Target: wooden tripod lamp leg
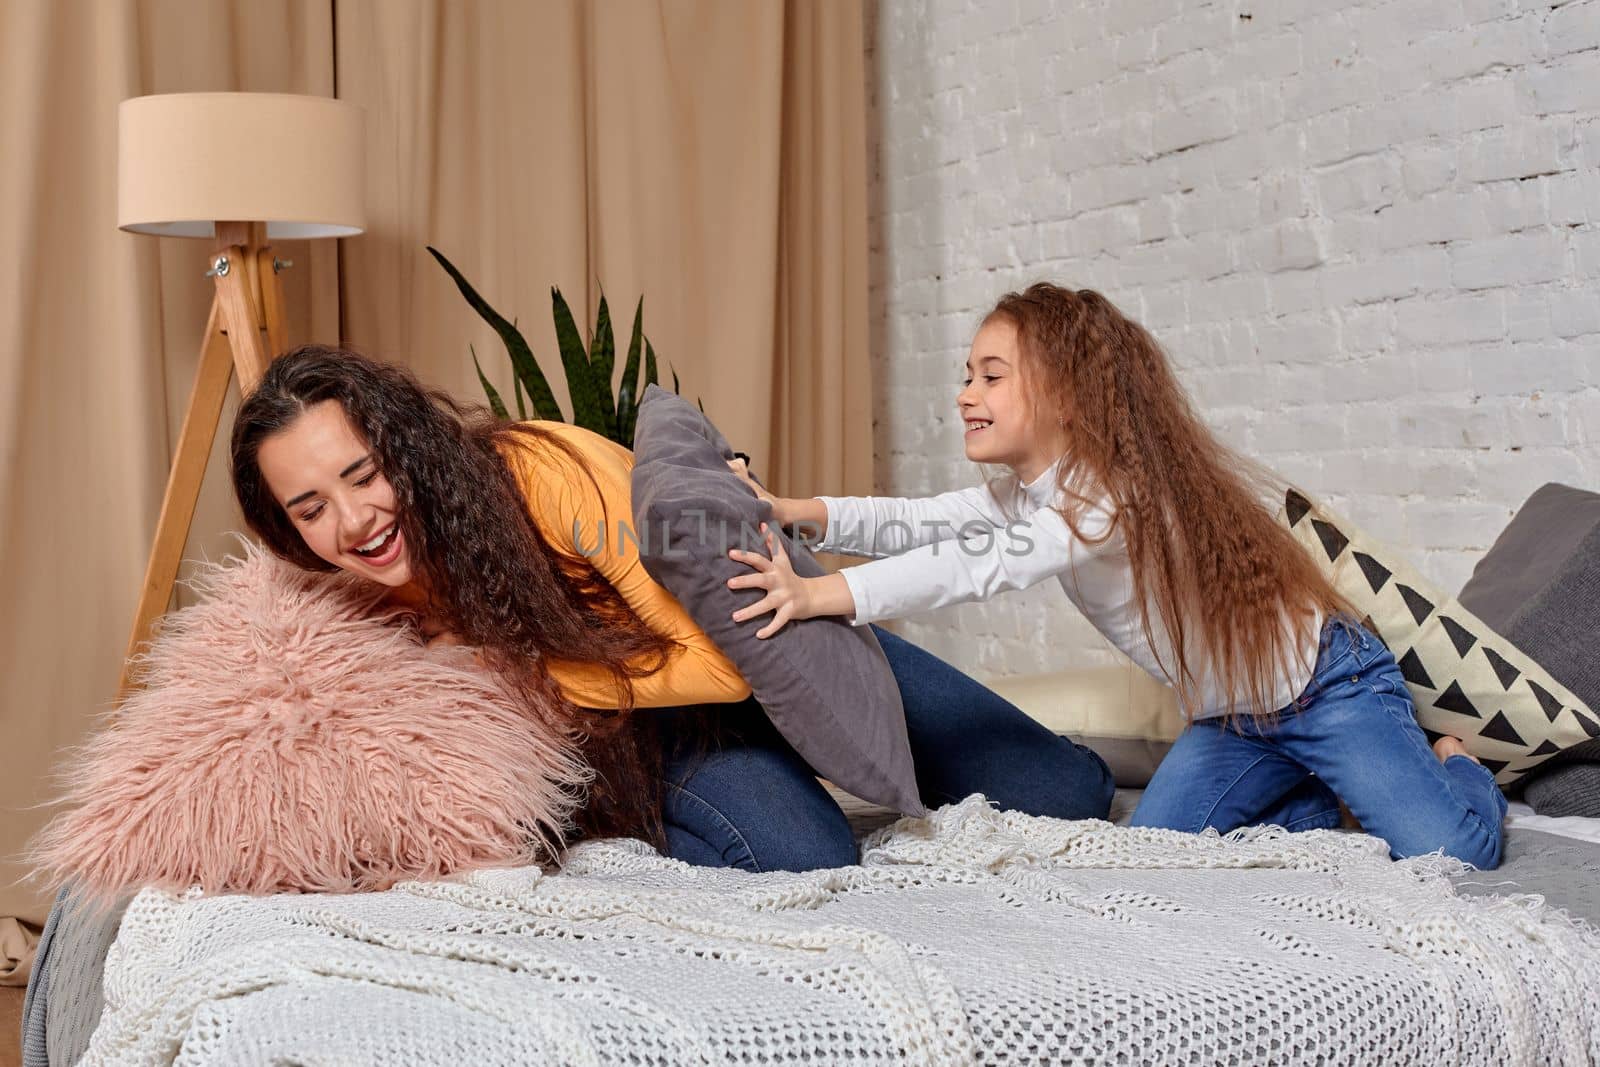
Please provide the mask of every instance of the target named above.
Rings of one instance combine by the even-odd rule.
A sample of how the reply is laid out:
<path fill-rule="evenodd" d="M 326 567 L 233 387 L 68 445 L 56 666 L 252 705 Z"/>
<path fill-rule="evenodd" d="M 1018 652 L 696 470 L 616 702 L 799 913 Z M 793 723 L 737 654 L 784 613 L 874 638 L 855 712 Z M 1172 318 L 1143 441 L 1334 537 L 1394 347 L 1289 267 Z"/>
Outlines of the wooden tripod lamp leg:
<path fill-rule="evenodd" d="M 233 353 L 227 337 L 223 334 L 220 298 L 212 306 L 196 376 L 163 499 L 155 540 L 149 560 L 118 686 L 118 702 L 128 693 L 131 680 L 129 661 L 150 634 L 152 625 L 166 611 L 190 528 L 233 367 Z"/>
<path fill-rule="evenodd" d="M 257 384 L 271 359 L 267 344 L 282 345 L 282 295 L 261 224 L 216 223 L 219 245 L 214 271 L 216 288 L 195 380 L 165 492 L 156 534 L 124 660 L 117 695 L 118 703 L 128 694 L 132 681 L 130 661 L 151 634 L 153 624 L 167 609 L 187 540 L 232 372 L 237 371 L 242 394 Z"/>
<path fill-rule="evenodd" d="M 217 222 L 216 228 L 219 241 L 227 245 L 217 253 L 230 263 L 230 269 L 216 277 L 218 304 L 222 314 L 220 325 L 227 333 L 242 394 L 247 394 L 260 379 L 274 353 L 268 349 L 269 321 L 266 313 L 270 310 L 279 318 L 273 331 L 281 338 L 281 289 L 273 292 L 278 299 L 270 301 L 263 297 L 264 284 L 276 285 L 275 275 L 260 276 L 258 269 L 263 258 L 270 260 L 270 250 L 265 245 L 265 225 L 259 223 Z"/>
<path fill-rule="evenodd" d="M 269 245 L 258 250 L 256 261 L 256 290 L 260 293 L 263 325 L 266 336 L 266 355 L 269 360 L 283 353 L 287 347 L 284 320 L 284 300 L 282 283 L 279 276 L 278 261 Z M 254 386 L 254 380 L 243 379 L 242 390 L 246 392 Z"/>

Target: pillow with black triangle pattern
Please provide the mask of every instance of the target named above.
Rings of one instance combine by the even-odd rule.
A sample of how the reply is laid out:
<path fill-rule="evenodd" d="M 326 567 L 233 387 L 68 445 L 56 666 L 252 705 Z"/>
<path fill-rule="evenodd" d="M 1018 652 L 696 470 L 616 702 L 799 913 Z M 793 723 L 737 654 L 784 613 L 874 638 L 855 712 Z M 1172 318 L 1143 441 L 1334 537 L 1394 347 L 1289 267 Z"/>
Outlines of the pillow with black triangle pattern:
<path fill-rule="evenodd" d="M 1600 735 L 1600 717 L 1514 645 L 1417 573 L 1399 555 L 1370 538 L 1352 524 L 1294 490 L 1288 490 L 1280 517 L 1341 592 L 1364 616 L 1363 623 L 1393 651 L 1415 702 L 1418 721 L 1431 741 L 1443 735 L 1457 736 L 1505 787 L 1561 751 Z"/>

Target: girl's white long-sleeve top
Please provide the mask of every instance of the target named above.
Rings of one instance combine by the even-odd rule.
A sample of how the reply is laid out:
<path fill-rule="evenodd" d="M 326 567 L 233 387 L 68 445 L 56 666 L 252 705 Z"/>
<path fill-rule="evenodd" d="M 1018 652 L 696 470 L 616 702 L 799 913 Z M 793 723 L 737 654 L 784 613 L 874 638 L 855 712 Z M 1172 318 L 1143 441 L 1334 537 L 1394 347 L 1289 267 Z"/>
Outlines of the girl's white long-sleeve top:
<path fill-rule="evenodd" d="M 1145 636 L 1143 611 L 1134 592 L 1131 567 L 1121 527 L 1100 541 L 1112 523 L 1106 506 L 1088 507 L 1079 523 L 1084 537 L 1078 538 L 1057 511 L 1056 467 L 1024 485 L 1013 477 L 928 498 L 820 497 L 827 509 L 827 526 L 818 550 L 871 558 L 871 562 L 841 570 L 855 603 L 855 625 L 924 612 L 951 604 L 985 600 L 1000 592 L 1022 589 L 1055 576 L 1074 605 L 1111 643 L 1158 680 L 1171 683 L 1163 664 L 1174 664 L 1170 641 L 1158 615 L 1150 619 L 1159 649 Z M 1313 644 L 1280 670 L 1274 707 L 1283 708 L 1307 688 L 1315 666 L 1317 647 Z M 1191 656 L 1204 698 L 1199 717 L 1224 715 L 1236 710 L 1205 665 L 1205 656 Z"/>

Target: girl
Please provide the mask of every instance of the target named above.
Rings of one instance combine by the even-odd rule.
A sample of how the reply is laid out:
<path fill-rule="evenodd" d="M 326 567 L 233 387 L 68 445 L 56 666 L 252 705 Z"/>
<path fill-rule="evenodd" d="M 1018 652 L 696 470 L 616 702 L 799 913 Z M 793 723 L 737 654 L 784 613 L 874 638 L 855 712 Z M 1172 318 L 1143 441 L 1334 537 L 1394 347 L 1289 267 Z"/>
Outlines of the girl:
<path fill-rule="evenodd" d="M 406 371 L 336 349 L 308 346 L 278 357 L 240 408 L 232 438 L 233 483 L 247 523 L 272 552 L 305 568 L 343 570 L 390 589 L 389 600 L 412 611 L 426 639 L 471 645 L 535 707 L 560 716 L 583 743 L 597 774 L 580 821 L 581 833 L 641 835 L 686 862 L 760 870 L 842 866 L 856 859 L 850 826 L 812 772 L 771 726 L 737 670 L 616 536 L 596 548 L 576 543 L 577 531 L 630 518 L 630 452 L 598 435 L 559 422 L 505 423 L 426 390 Z M 931 805 L 981 790 L 1030 812 L 1080 817 L 1104 815 L 1110 799 L 1110 775 L 1094 754 L 1050 735 L 1017 709 L 920 649 L 885 635 L 885 648 L 901 686 L 924 800 Z"/>
<path fill-rule="evenodd" d="M 1195 832 L 1271 821 L 1295 829 L 1337 826 L 1339 800 L 1399 858 L 1441 849 L 1485 870 L 1499 864 L 1505 801 L 1487 771 L 1452 737 L 1430 749 L 1393 656 L 1377 638 L 1354 621 L 1341 597 L 1262 504 L 1249 468 L 1210 433 L 1192 409 L 1156 341 L 1097 292 L 1040 284 L 1003 297 L 985 319 L 971 347 L 965 386 L 957 398 L 968 459 L 1010 467 L 1011 478 L 922 500 L 867 498 L 772 499 L 777 522 L 807 524 L 823 531 L 821 549 L 878 558 L 823 578 L 798 579 L 782 554 L 733 553 L 756 571 L 730 580 L 731 587 L 766 589 L 765 598 L 733 614 L 737 621 L 773 614 L 757 635 L 770 636 L 790 620 L 831 613 L 865 623 L 987 597 L 1057 576 L 1068 597 L 1111 643 L 1176 690 L 1189 724 L 1150 782 L 1132 823 Z"/>

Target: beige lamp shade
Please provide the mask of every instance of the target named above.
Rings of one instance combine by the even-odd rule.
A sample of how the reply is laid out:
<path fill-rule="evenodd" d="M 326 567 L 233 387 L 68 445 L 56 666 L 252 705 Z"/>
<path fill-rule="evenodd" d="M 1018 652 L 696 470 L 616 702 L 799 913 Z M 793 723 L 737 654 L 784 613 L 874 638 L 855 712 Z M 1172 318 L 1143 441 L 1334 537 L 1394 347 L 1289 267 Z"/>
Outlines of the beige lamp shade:
<path fill-rule="evenodd" d="M 139 233 L 187 237 L 213 237 L 216 221 L 265 222 L 268 238 L 289 239 L 352 236 L 365 230 L 365 113 L 359 105 L 326 97 L 246 93 L 195 93 L 144 96 L 123 101 L 119 109 L 119 228 Z"/>

